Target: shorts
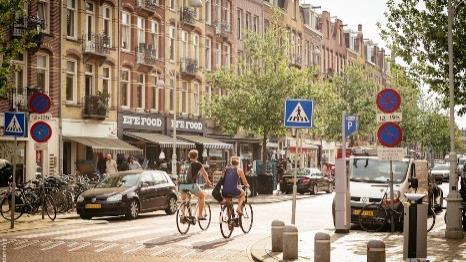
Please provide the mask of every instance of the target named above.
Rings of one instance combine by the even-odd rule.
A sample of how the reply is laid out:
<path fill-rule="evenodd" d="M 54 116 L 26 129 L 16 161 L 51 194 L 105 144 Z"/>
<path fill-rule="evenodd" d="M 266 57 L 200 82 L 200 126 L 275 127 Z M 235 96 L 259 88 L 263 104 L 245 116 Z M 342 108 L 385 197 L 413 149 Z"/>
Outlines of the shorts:
<path fill-rule="evenodd" d="M 233 189 L 234 190 L 230 189 L 226 190 L 225 187 L 222 191 L 222 195 L 225 197 L 238 197 L 244 190 L 239 186 Z"/>
<path fill-rule="evenodd" d="M 179 190 L 182 194 L 184 192 L 182 191 L 187 191 L 195 195 L 197 195 L 200 191 L 201 193 L 201 189 L 198 184 L 194 183 L 192 184 L 179 184 Z"/>

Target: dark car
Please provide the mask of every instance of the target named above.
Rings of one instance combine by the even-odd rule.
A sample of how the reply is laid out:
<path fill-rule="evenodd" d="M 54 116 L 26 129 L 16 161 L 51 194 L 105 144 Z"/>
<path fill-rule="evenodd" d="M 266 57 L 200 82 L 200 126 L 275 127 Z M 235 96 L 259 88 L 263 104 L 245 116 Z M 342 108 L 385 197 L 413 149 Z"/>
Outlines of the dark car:
<path fill-rule="evenodd" d="M 448 181 L 450 172 L 450 165 L 448 164 L 437 164 L 432 168 L 431 173 L 435 179 L 437 181 L 441 183 L 443 181 Z"/>
<path fill-rule="evenodd" d="M 334 181 L 332 177 L 324 176 L 320 170 L 316 168 L 306 168 L 304 169 L 298 170 L 297 179 L 297 192 L 303 194 L 308 192 L 312 194 L 315 194 L 320 191 L 324 191 L 329 193 L 334 191 Z M 283 187 L 282 191 L 287 194 L 292 192 L 293 188 L 294 170 L 292 170 L 283 176 L 283 181 L 282 183 Z"/>
<path fill-rule="evenodd" d="M 129 219 L 133 219 L 138 217 L 139 213 L 160 210 L 164 210 L 168 214 L 172 214 L 176 212 L 177 208 L 177 191 L 175 185 L 170 178 L 164 171 L 152 170 L 133 170 L 114 174 L 109 176 L 104 179 L 93 188 L 85 191 L 77 198 L 77 212 L 82 219 L 91 219 L 92 217 L 103 216 L 125 215 Z"/>

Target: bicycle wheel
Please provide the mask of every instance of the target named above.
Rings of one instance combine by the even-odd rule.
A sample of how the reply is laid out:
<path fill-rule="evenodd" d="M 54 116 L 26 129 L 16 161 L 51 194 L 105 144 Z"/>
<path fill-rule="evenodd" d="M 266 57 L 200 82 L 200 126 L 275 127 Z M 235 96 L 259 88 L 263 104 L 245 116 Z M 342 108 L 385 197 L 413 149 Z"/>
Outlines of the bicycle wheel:
<path fill-rule="evenodd" d="M 181 235 L 182 234 L 186 234 L 189 230 L 190 224 L 186 215 L 187 211 L 189 213 L 186 203 L 182 203 L 180 207 L 177 211 L 176 216 L 176 220 L 177 228 Z"/>
<path fill-rule="evenodd" d="M 205 214 L 206 216 L 206 220 L 198 220 L 199 227 L 204 231 L 207 230 L 210 225 L 211 219 L 211 211 L 210 204 L 206 202 L 204 206 L 202 214 Z M 195 213 L 197 211 L 196 209 Z"/>
<path fill-rule="evenodd" d="M 385 227 L 387 220 L 387 211 L 379 204 L 373 203 L 364 206 L 361 211 L 359 218 L 359 223 L 362 229 L 368 232 L 377 232 L 381 230 Z"/>
<path fill-rule="evenodd" d="M 234 222 L 232 218 L 232 208 L 228 208 L 226 205 L 221 208 L 219 219 L 220 228 L 222 236 L 226 239 L 230 237 L 233 231 L 234 227 Z"/>
<path fill-rule="evenodd" d="M 11 220 L 11 195 L 2 199 L 0 212 L 2 217 L 7 220 Z M 16 196 L 15 200 L 16 198 L 15 204 L 16 206 L 14 214 L 14 220 L 16 220 L 20 218 L 21 217 L 23 213 L 22 202 L 18 196 Z"/>
<path fill-rule="evenodd" d="M 43 208 L 45 208 L 45 210 L 44 210 L 48 217 L 53 221 L 55 220 L 57 212 L 57 210 L 52 197 L 47 195 L 46 197 L 45 195 L 45 204 Z"/>
<path fill-rule="evenodd" d="M 248 233 L 251 230 L 253 222 L 253 211 L 252 206 L 248 203 L 244 205 L 243 209 L 243 213 L 239 218 L 240 226 L 242 230 L 244 233 Z"/>
<path fill-rule="evenodd" d="M 428 211 L 427 226 L 427 232 L 430 232 L 433 228 L 435 224 L 436 216 L 436 214 L 434 208 L 430 208 L 432 209 Z"/>

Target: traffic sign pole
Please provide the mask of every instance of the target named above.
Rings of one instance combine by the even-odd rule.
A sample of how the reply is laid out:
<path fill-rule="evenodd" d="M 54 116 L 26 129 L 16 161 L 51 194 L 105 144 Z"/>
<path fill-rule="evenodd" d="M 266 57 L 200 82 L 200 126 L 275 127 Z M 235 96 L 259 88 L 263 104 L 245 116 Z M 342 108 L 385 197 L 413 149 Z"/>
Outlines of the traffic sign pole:
<path fill-rule="evenodd" d="M 350 201 L 349 174 L 347 173 L 346 158 L 346 119 L 346 112 L 343 110 L 341 119 L 342 123 L 341 125 L 342 129 L 342 150 L 341 159 L 336 160 L 335 195 L 335 233 L 349 233 L 350 225 Z"/>
<path fill-rule="evenodd" d="M 296 201 L 297 187 L 297 183 L 298 163 L 299 153 L 298 148 L 298 144 L 300 140 L 300 134 L 299 129 L 296 129 L 296 134 L 295 153 L 295 169 L 293 183 L 293 190 L 292 209 L 292 215 L 291 224 L 295 225 L 296 207 Z"/>
<path fill-rule="evenodd" d="M 13 229 L 14 229 L 14 214 L 16 206 L 15 205 L 15 201 L 16 181 L 16 164 L 17 144 L 17 138 L 18 137 L 14 136 L 14 150 L 12 158 L 13 165 L 13 169 L 12 180 L 13 178 L 12 185 L 12 190 L 11 195 L 12 195 L 11 212 L 11 223 L 10 228 Z"/>

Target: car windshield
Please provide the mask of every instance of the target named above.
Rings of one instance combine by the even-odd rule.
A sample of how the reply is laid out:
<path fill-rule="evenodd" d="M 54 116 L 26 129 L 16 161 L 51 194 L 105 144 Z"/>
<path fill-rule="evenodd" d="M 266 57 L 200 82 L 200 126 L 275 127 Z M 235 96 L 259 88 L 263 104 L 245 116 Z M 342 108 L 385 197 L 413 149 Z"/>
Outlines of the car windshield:
<path fill-rule="evenodd" d="M 460 159 L 459 161 L 459 165 L 464 165 L 466 161 L 466 159 Z"/>
<path fill-rule="evenodd" d="M 370 158 L 356 158 L 351 160 L 352 166 L 351 181 L 363 182 L 370 183 L 386 183 L 390 178 L 390 161 L 388 161 Z M 392 167 L 393 173 L 394 183 L 400 183 L 404 181 L 407 171 L 409 163 L 404 161 L 392 161 Z"/>
<path fill-rule="evenodd" d="M 128 188 L 136 185 L 138 181 L 140 174 L 127 174 L 125 175 L 109 176 L 102 180 L 96 187 L 97 188 L 109 188 L 122 187 L 126 187 Z"/>
<path fill-rule="evenodd" d="M 449 170 L 449 166 L 447 165 L 438 165 L 434 166 L 432 170 Z"/>

